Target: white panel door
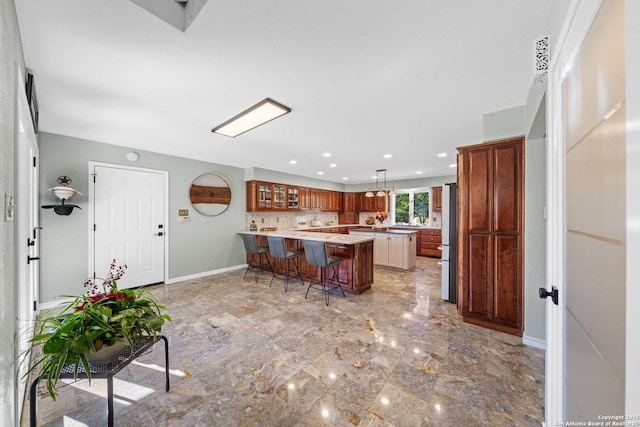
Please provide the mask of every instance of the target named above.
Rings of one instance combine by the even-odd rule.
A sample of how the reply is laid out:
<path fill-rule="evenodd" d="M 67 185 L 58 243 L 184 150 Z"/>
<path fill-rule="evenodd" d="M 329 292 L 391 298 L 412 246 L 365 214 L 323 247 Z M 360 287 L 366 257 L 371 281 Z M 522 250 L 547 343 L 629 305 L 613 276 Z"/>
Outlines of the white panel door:
<path fill-rule="evenodd" d="M 599 416 L 624 414 L 625 361 L 626 223 L 625 127 L 624 2 L 620 0 L 604 0 L 562 84 L 565 173 L 565 229 L 564 352 L 564 416 L 566 421 L 599 421 Z"/>
<path fill-rule="evenodd" d="M 165 240 L 166 236 L 165 215 L 165 174 L 161 172 L 95 165 L 93 170 L 94 182 L 94 267 L 96 277 L 101 278 L 106 276 L 112 259 L 116 260 L 117 265 L 124 264 L 128 267 L 126 273 L 117 284 L 121 288 L 137 287 L 164 281 Z"/>
<path fill-rule="evenodd" d="M 16 73 L 16 88 L 17 104 L 15 145 L 17 158 L 17 178 L 16 209 L 10 219 L 16 218 L 16 249 L 17 277 L 15 290 L 17 318 L 17 333 L 18 341 L 16 349 L 16 358 L 29 348 L 33 323 L 37 313 L 37 302 L 39 298 L 39 220 L 38 189 L 38 171 L 39 155 L 37 141 L 32 119 L 24 90 L 24 80 L 19 69 Z M 22 379 L 22 374 L 26 369 L 23 358 L 19 357 L 16 365 L 19 369 L 16 405 L 16 414 L 21 414 L 25 392 L 25 383 Z"/>

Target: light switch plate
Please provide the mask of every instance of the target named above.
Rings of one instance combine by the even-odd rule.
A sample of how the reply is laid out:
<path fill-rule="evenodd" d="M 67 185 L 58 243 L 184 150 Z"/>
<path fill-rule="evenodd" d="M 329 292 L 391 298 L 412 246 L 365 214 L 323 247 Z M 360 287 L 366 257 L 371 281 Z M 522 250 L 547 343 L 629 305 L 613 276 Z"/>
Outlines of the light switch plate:
<path fill-rule="evenodd" d="M 14 196 L 9 194 L 5 193 L 5 221 L 13 221 L 15 208 Z"/>

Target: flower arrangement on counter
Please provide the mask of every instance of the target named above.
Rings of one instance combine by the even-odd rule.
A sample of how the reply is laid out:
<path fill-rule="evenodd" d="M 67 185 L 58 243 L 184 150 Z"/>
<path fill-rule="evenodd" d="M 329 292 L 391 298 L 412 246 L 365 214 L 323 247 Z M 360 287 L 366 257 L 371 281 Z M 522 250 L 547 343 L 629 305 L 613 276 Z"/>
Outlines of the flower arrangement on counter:
<path fill-rule="evenodd" d="M 375 219 L 382 225 L 385 219 L 386 220 L 388 217 L 388 212 L 386 211 L 377 211 L 375 214 Z"/>
<path fill-rule="evenodd" d="M 34 371 L 38 371 L 37 382 L 46 379 L 48 392 L 55 401 L 56 396 L 55 387 L 65 365 L 73 365 L 75 376 L 81 365 L 90 378 L 90 359 L 96 352 L 118 346 L 123 348 L 120 353 L 128 346 L 134 348 L 134 343 L 142 337 L 155 336 L 161 329 L 165 321 L 171 321 L 170 316 L 161 313 L 165 307 L 157 304 L 150 291 L 143 289 L 118 289 L 117 282 L 125 273 L 127 265 L 116 266 L 116 261 L 112 260 L 108 275 L 103 279 L 88 279 L 84 284 L 88 293 L 75 297 L 62 311 L 52 316 L 49 309 L 39 322 L 26 355 L 38 348 L 37 356 L 30 364 L 25 376 Z"/>

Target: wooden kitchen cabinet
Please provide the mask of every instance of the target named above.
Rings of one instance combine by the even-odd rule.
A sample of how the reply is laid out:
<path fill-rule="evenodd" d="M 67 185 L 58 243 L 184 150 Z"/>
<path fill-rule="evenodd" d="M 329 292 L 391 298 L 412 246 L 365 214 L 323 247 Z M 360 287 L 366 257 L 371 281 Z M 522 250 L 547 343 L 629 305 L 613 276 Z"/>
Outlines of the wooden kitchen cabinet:
<path fill-rule="evenodd" d="M 351 193 L 343 193 L 343 210 L 346 211 L 357 211 L 358 209 L 358 193 L 354 193 L 350 192 Z"/>
<path fill-rule="evenodd" d="M 372 212 L 385 210 L 386 206 L 386 198 L 389 196 L 381 197 L 376 196 L 374 191 L 374 197 L 365 197 L 366 192 L 358 193 L 358 210 L 362 212 Z"/>
<path fill-rule="evenodd" d="M 442 210 L 442 187 L 432 187 L 432 211 L 435 212 L 441 212 Z"/>
<path fill-rule="evenodd" d="M 299 209 L 302 210 L 310 210 L 311 207 L 310 188 L 304 187 L 299 187 Z"/>
<path fill-rule="evenodd" d="M 359 215 L 358 211 L 348 211 L 344 210 L 346 211 L 341 212 L 338 214 L 338 218 L 339 224 L 358 224 L 359 222 Z"/>
<path fill-rule="evenodd" d="M 312 187 L 311 192 L 311 210 L 315 210 L 318 211 L 323 210 L 323 206 L 327 205 L 328 190 L 313 189 Z"/>
<path fill-rule="evenodd" d="M 288 199 L 287 186 L 282 184 L 277 184 L 259 181 L 248 181 L 246 187 L 246 209 L 248 212 L 263 211 L 286 211 L 288 208 Z"/>
<path fill-rule="evenodd" d="M 524 328 L 523 309 L 523 248 L 524 160 L 523 137 L 459 148 L 458 195 L 459 228 L 458 234 L 458 308 L 464 321 L 521 336 Z"/>
<path fill-rule="evenodd" d="M 246 212 L 267 211 L 286 211 L 309 210 L 336 212 L 343 212 L 343 192 L 311 188 L 253 180 L 246 183 Z"/>
<path fill-rule="evenodd" d="M 299 204 L 300 192 L 299 187 L 291 186 L 287 186 L 287 210 L 299 210 Z"/>
<path fill-rule="evenodd" d="M 418 255 L 423 256 L 437 257 L 440 258 L 442 257 L 442 249 L 441 251 L 442 240 L 441 229 L 431 228 L 433 229 L 422 229 L 418 230 L 419 240 Z"/>

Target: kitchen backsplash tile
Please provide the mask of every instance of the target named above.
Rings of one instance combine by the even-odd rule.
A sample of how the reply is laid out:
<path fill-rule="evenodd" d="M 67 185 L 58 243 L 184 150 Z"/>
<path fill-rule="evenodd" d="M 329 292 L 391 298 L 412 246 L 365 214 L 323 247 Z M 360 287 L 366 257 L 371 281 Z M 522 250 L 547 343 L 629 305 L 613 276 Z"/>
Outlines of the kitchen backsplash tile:
<path fill-rule="evenodd" d="M 297 218 L 302 216 L 307 222 L 307 226 L 310 226 L 312 220 L 317 219 L 323 226 L 328 225 L 338 225 L 338 212 L 313 212 L 307 211 L 305 212 L 250 212 L 246 213 L 246 230 L 248 230 L 252 220 L 256 222 L 258 229 L 265 227 L 276 227 L 281 230 L 298 228 Z M 431 216 L 429 226 L 439 228 L 441 225 L 441 214 L 435 211 Z M 359 224 L 364 225 L 368 216 L 374 216 L 376 212 L 359 212 Z"/>

